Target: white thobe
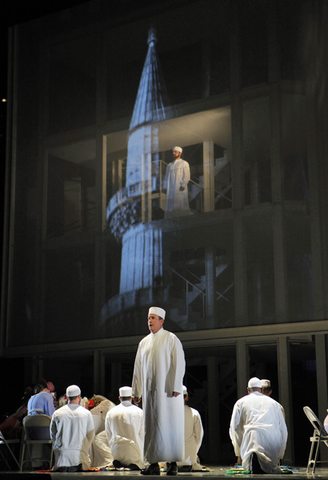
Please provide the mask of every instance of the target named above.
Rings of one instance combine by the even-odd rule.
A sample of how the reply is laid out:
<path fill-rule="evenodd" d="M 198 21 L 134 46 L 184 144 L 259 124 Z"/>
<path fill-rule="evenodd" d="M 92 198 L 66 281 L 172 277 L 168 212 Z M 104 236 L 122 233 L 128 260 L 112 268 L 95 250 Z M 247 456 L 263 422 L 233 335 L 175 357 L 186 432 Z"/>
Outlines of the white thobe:
<path fill-rule="evenodd" d="M 91 467 L 104 467 L 107 465 L 112 463 L 114 459 L 107 439 L 106 431 L 104 430 L 96 434 L 92 443 L 91 458 Z"/>
<path fill-rule="evenodd" d="M 156 334 L 151 333 L 139 343 L 135 361 L 132 385 L 133 396 L 142 397 L 145 423 L 145 434 L 144 453 L 148 463 L 180 461 L 184 459 L 184 417 L 183 380 L 185 369 L 185 359 L 181 342 L 174 334 L 161 328 Z M 172 396 L 172 392 L 180 392 L 176 398 Z"/>
<path fill-rule="evenodd" d="M 167 165 L 164 183 L 164 188 L 166 192 L 165 218 L 169 218 L 182 216 L 190 214 L 188 192 L 188 183 L 190 180 L 190 170 L 188 162 L 182 159 L 178 159 L 173 161 Z M 184 190 L 180 190 L 180 186 L 184 188 Z"/>
<path fill-rule="evenodd" d="M 251 470 L 251 457 L 252 453 L 256 453 L 262 470 L 267 473 L 281 473 L 279 465 L 280 459 L 282 459 L 285 451 L 287 439 L 287 427 L 279 403 L 267 396 L 255 391 L 237 401 L 234 407 L 231 420 L 229 433 L 234 447 L 235 455 L 242 458 L 242 465 L 245 470 Z"/>
<path fill-rule="evenodd" d="M 77 404 L 69 404 L 60 408 L 53 414 L 50 429 L 50 435 L 54 445 L 55 460 L 54 471 L 59 467 L 76 466 L 82 463 L 82 469 L 87 470 L 90 466 L 89 451 L 94 435 L 94 425 L 91 414 L 87 409 Z"/>
<path fill-rule="evenodd" d="M 202 466 L 198 463 L 197 459 L 197 455 L 201 445 L 204 433 L 203 428 L 202 421 L 199 412 L 187 405 L 184 406 L 185 430 L 185 458 L 182 462 L 178 462 L 178 466 L 191 465 L 193 471 L 201 470 Z"/>
<path fill-rule="evenodd" d="M 144 466 L 143 458 L 144 436 L 144 426 L 143 411 L 138 407 L 132 404 L 128 401 L 123 401 L 107 413 L 105 424 L 105 429 L 108 442 L 112 453 L 113 459 L 117 460 L 127 466 L 131 464 L 136 464 L 141 470 Z"/>

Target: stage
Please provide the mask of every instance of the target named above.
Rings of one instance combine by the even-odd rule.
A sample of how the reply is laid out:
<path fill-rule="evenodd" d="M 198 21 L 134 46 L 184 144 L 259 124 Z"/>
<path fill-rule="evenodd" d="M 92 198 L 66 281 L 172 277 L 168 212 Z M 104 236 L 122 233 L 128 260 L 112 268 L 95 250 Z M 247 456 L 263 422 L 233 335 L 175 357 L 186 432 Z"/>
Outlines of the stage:
<path fill-rule="evenodd" d="M 144 477 L 139 473 L 128 471 L 118 471 L 112 470 L 110 471 L 91 471 L 80 473 L 39 472 L 33 471 L 20 472 L 14 471 L 4 472 L 0 472 L 0 480 L 34 480 L 38 479 L 51 480 L 73 480 L 78 478 L 90 480 L 100 480 L 101 478 L 118 477 L 128 477 L 128 480 L 141 480 L 141 478 L 148 478 L 155 479 L 159 476 L 154 476 Z M 269 479 L 282 479 L 283 476 L 288 474 L 278 475 L 259 475 L 243 474 L 227 475 L 227 471 L 232 467 L 226 466 L 214 466 L 210 467 L 210 471 L 204 472 L 179 473 L 178 476 L 183 480 L 193 480 L 209 478 L 215 480 L 232 477 L 246 478 L 255 477 L 259 479 L 263 477 Z M 292 473 L 290 473 L 294 478 L 301 479 L 313 478 L 328 479 L 328 468 L 317 467 L 314 475 L 306 474 L 306 467 L 291 467 Z M 160 474 L 161 478 L 166 477 L 165 471 Z"/>

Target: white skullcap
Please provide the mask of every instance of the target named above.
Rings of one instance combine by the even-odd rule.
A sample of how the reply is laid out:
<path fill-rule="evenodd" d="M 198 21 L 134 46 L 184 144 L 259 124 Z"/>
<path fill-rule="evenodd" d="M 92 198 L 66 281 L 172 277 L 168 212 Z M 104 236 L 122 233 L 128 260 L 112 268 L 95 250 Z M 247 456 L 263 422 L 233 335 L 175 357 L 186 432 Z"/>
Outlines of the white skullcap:
<path fill-rule="evenodd" d="M 174 147 L 173 147 L 172 151 L 179 151 L 181 154 L 183 150 L 181 147 L 177 146 L 176 146 Z"/>
<path fill-rule="evenodd" d="M 72 385 L 68 387 L 67 386 L 66 393 L 67 397 L 75 397 L 81 394 L 81 392 L 80 388 L 76 385 Z"/>
<path fill-rule="evenodd" d="M 184 384 L 183 386 L 183 393 L 184 395 L 188 394 L 187 388 Z"/>
<path fill-rule="evenodd" d="M 120 397 L 132 397 L 132 387 L 126 386 L 119 388 L 119 393 Z"/>
<path fill-rule="evenodd" d="M 261 379 L 261 384 L 263 388 L 271 388 L 271 384 L 270 380 L 266 379 Z"/>
<path fill-rule="evenodd" d="M 250 379 L 248 383 L 248 388 L 262 388 L 261 380 L 259 378 L 255 377 L 254 377 Z"/>
<path fill-rule="evenodd" d="M 161 318 L 165 319 L 166 312 L 163 308 L 153 306 L 149 308 L 149 310 L 148 315 L 153 314 L 157 315 Z"/>

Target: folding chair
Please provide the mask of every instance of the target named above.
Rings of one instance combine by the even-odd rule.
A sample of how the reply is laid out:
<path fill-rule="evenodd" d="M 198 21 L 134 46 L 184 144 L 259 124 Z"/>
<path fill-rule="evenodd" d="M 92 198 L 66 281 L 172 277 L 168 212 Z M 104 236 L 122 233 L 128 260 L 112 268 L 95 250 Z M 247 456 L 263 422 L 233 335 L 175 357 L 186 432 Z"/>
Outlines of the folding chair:
<path fill-rule="evenodd" d="M 0 432 L 0 454 L 8 469 L 9 470 L 11 470 L 11 467 L 6 456 L 2 451 L 2 446 L 5 446 L 7 451 L 10 455 L 14 461 L 14 462 L 18 467 L 18 469 L 20 469 L 20 465 L 10 446 L 11 445 L 20 443 L 19 439 L 6 440 L 1 431 Z"/>
<path fill-rule="evenodd" d="M 21 449 L 20 460 L 20 470 L 22 471 L 25 463 L 29 463 L 31 468 L 44 468 L 44 464 L 48 464 L 50 469 L 52 465 L 53 455 L 53 444 L 50 438 L 50 429 L 51 417 L 41 414 L 39 415 L 28 415 L 23 420 L 23 429 Z"/>
<path fill-rule="evenodd" d="M 328 434 L 324 428 L 324 427 L 320 421 L 311 409 L 310 407 L 304 405 L 303 410 L 314 429 L 313 435 L 310 439 L 311 444 L 309 457 L 307 467 L 307 474 L 309 471 L 312 464 L 311 474 L 314 474 L 317 463 L 324 463 L 324 461 L 318 461 L 318 457 L 319 449 L 321 443 L 325 444 L 328 448 Z"/>

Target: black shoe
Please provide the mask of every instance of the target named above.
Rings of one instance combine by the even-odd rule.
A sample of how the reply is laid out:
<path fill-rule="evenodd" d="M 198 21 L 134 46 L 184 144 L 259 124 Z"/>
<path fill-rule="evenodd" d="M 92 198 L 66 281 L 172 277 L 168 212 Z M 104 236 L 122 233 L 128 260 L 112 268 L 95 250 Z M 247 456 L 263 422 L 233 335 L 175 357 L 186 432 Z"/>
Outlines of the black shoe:
<path fill-rule="evenodd" d="M 136 471 L 140 470 L 140 468 L 135 464 L 130 464 L 124 467 L 125 470 Z"/>
<path fill-rule="evenodd" d="M 178 467 L 178 472 L 184 473 L 189 472 L 193 471 L 192 470 L 192 465 L 185 465 Z"/>
<path fill-rule="evenodd" d="M 178 473 L 178 467 L 176 463 L 177 462 L 173 462 L 169 464 L 166 475 L 172 476 L 176 476 Z"/>
<path fill-rule="evenodd" d="M 114 466 L 116 470 L 123 469 L 124 467 L 123 463 L 122 465 L 121 462 L 117 460 L 113 460 L 113 466 Z"/>
<path fill-rule="evenodd" d="M 260 465 L 257 454 L 255 452 L 252 454 L 251 461 L 251 473 L 254 474 L 265 474 Z"/>
<path fill-rule="evenodd" d="M 143 469 L 139 472 L 143 475 L 160 475 L 160 469 L 158 464 L 156 463 L 150 465 L 144 469 Z"/>

